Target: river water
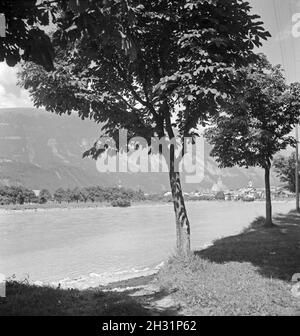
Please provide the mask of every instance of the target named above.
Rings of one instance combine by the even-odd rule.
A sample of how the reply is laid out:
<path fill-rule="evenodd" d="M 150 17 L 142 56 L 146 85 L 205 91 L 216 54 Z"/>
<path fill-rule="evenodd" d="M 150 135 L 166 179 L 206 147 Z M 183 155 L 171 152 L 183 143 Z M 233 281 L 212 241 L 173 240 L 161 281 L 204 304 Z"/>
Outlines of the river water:
<path fill-rule="evenodd" d="M 0 213 L 0 273 L 10 276 L 15 275 L 19 279 L 28 278 L 33 281 L 55 282 L 59 280 L 82 279 L 92 278 L 97 280 L 102 279 L 116 280 L 123 278 L 141 275 L 153 270 L 175 252 L 175 225 L 173 207 L 170 203 L 165 205 L 141 205 L 128 208 L 65 209 L 57 209 L 33 211 L 13 211 Z M 191 223 L 192 249 L 200 249 L 219 237 L 237 234 L 251 223 L 256 217 L 264 214 L 265 206 L 263 202 L 246 203 L 238 202 L 189 202 L 187 206 L 189 218 Z M 294 203 L 288 202 L 273 202 L 274 213 L 286 213 L 294 207 Z"/>

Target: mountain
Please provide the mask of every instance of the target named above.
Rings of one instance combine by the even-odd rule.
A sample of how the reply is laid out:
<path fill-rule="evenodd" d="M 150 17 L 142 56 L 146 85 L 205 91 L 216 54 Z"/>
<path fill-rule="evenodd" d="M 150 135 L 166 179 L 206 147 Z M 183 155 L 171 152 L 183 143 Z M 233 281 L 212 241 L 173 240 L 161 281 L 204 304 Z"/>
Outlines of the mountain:
<path fill-rule="evenodd" d="M 60 187 L 71 188 L 78 186 L 90 186 L 94 185 L 115 186 L 119 184 L 136 189 L 140 188 L 146 192 L 156 192 L 169 190 L 168 174 L 162 173 L 101 173 L 97 171 L 95 161 L 87 158 L 83 160 L 82 155 L 84 151 L 90 148 L 101 133 L 100 126 L 89 120 L 82 121 L 76 115 L 66 116 L 58 116 L 42 110 L 27 108 L 0 109 L 0 185 L 22 185 L 28 188 L 35 189 L 47 188 L 52 191 Z M 229 188 L 235 188 L 244 187 L 251 180 L 256 187 L 263 187 L 263 171 L 259 169 L 247 169 L 236 168 L 219 170 L 215 161 L 209 155 L 209 147 L 206 143 L 204 156 L 205 170 L 205 179 L 199 184 L 183 184 L 185 191 L 202 190 L 209 190 L 218 180 L 221 175 L 223 184 Z M 274 180 L 273 184 L 278 181 Z"/>

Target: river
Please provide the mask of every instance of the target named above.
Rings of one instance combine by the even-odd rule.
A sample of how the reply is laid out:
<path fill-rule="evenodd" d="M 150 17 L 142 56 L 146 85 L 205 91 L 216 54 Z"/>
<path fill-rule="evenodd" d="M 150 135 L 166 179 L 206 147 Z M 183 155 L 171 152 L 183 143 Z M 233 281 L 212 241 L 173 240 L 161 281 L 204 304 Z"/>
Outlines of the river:
<path fill-rule="evenodd" d="M 140 205 L 127 208 L 67 209 L 57 209 L 33 211 L 13 211 L 0 213 L 0 273 L 10 276 L 14 275 L 19 279 L 29 278 L 32 282 L 38 280 L 45 282 L 70 281 L 70 279 L 92 279 L 101 282 L 146 274 L 152 271 L 175 252 L 175 228 L 173 208 L 171 204 L 163 205 Z M 240 202 L 191 202 L 186 205 L 191 224 L 192 244 L 192 249 L 200 249 L 219 237 L 237 234 L 251 223 L 256 217 L 264 214 L 265 206 L 263 202 L 244 203 Z M 274 213 L 286 213 L 294 207 L 294 203 L 288 202 L 273 202 Z"/>

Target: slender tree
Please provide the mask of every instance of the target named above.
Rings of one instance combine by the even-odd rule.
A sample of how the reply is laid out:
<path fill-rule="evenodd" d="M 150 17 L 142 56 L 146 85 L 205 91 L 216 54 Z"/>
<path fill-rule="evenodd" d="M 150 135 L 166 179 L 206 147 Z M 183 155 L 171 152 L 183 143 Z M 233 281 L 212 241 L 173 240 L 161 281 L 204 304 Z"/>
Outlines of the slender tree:
<path fill-rule="evenodd" d="M 266 215 L 266 226 L 272 226 L 272 210 L 270 180 L 270 171 L 274 155 L 288 146 L 295 144 L 295 140 L 291 135 L 291 131 L 299 119 L 299 105 L 300 101 L 299 84 L 292 84 L 289 88 L 284 79 L 283 71 L 280 66 L 272 66 L 262 54 L 259 61 L 240 72 L 244 79 L 234 98 L 230 100 L 223 112 L 216 120 L 216 125 L 206 131 L 206 136 L 210 144 L 214 145 L 211 155 L 216 158 L 221 167 L 232 167 L 236 165 L 243 167 L 258 166 L 264 169 L 265 173 Z"/>
<path fill-rule="evenodd" d="M 249 3 L 238 0 L 202 0 L 146 1 L 108 1 L 109 7 L 99 7 L 99 1 L 95 2 L 87 8 L 85 16 L 79 15 L 74 19 L 74 15 L 67 9 L 62 8 L 60 18 L 57 24 L 59 28 L 53 35 L 53 42 L 56 48 L 55 71 L 47 73 L 40 67 L 30 64 L 24 67 L 21 77 L 21 84 L 29 90 L 36 106 L 58 114 L 77 112 L 82 119 L 89 118 L 103 125 L 102 132 L 118 141 L 119 130 L 127 129 L 129 137 L 142 136 L 149 141 L 153 135 L 170 142 L 177 137 L 196 136 L 199 123 L 205 124 L 209 117 L 216 114 L 228 95 L 232 95 L 239 80 L 236 74 L 238 67 L 247 65 L 256 58 L 252 48 L 261 46 L 261 40 L 270 36 L 263 28 L 258 16 L 251 15 Z M 177 246 L 180 253 L 190 253 L 190 224 L 186 212 L 179 174 L 176 168 L 175 146 L 171 145 L 168 154 L 169 174 L 175 213 L 177 233 Z M 96 144 L 87 154 L 95 158 L 101 154 Z M 68 38 L 63 39 L 66 34 L 73 36 L 74 43 L 68 43 Z"/>

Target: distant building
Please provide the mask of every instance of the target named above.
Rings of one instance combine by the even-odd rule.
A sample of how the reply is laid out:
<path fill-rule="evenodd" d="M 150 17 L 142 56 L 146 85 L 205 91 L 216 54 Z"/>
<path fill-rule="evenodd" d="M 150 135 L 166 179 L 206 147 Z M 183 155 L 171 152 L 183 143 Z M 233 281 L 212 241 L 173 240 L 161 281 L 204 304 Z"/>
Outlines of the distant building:
<path fill-rule="evenodd" d="M 118 188 L 121 189 L 122 189 L 122 181 L 120 179 L 118 182 Z"/>
<path fill-rule="evenodd" d="M 256 199 L 265 199 L 265 189 L 263 188 L 260 188 L 256 189 Z"/>
<path fill-rule="evenodd" d="M 211 191 L 214 193 L 218 193 L 219 192 L 224 191 L 226 190 L 226 186 L 224 185 L 222 181 L 221 176 L 219 176 L 218 181 L 218 182 L 214 184 Z"/>
<path fill-rule="evenodd" d="M 32 190 L 37 198 L 38 197 L 39 197 L 41 190 Z"/>
<path fill-rule="evenodd" d="M 235 199 L 234 195 L 235 196 L 233 192 L 226 192 L 225 195 L 225 200 L 228 201 L 234 200 Z"/>

